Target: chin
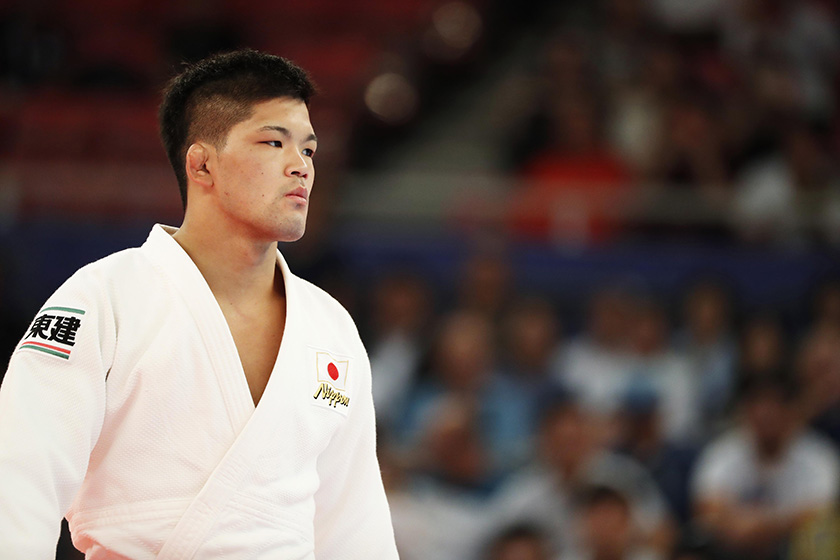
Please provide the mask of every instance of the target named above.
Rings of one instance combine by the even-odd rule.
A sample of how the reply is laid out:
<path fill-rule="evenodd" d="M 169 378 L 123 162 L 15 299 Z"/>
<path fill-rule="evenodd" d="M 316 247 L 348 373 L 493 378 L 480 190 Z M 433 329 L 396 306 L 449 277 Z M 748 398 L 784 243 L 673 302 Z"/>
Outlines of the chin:
<path fill-rule="evenodd" d="M 301 227 L 299 228 L 290 228 L 281 230 L 277 232 L 277 240 L 284 243 L 293 242 L 300 240 L 303 236 L 305 232 L 305 227 Z"/>

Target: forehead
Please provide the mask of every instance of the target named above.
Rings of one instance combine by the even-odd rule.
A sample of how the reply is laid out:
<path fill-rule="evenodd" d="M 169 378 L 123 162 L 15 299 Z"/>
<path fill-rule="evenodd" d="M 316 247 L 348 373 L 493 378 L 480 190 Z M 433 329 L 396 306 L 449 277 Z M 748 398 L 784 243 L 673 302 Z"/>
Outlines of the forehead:
<path fill-rule="evenodd" d="M 303 101 L 285 97 L 258 102 L 253 105 L 250 117 L 234 126 L 232 132 L 237 131 L 245 133 L 257 131 L 264 126 L 279 126 L 289 130 L 293 134 L 309 135 L 314 131 L 310 119 L 308 108 Z"/>

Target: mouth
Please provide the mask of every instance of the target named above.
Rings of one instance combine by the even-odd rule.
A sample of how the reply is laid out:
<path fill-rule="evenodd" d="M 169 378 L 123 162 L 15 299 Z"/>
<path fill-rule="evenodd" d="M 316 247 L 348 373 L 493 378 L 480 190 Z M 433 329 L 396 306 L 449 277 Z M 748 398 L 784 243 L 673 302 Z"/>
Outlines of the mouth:
<path fill-rule="evenodd" d="M 308 200 L 308 191 L 303 187 L 298 187 L 289 192 L 285 196 L 295 200 L 300 203 L 306 203 Z"/>

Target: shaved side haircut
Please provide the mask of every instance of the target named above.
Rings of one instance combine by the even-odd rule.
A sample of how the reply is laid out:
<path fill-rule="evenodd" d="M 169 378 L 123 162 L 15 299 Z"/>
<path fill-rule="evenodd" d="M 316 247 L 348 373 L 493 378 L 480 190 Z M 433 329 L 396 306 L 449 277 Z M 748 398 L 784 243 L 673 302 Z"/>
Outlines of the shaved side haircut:
<path fill-rule="evenodd" d="M 299 100 L 308 105 L 316 89 L 305 71 L 286 59 L 249 49 L 243 49 L 209 57 L 187 67 L 170 81 L 165 89 L 159 112 L 160 131 L 164 147 L 177 179 L 183 206 L 187 205 L 187 178 L 185 168 L 186 153 L 190 145 L 199 140 L 207 142 L 219 149 L 224 147 L 230 128 L 252 116 L 254 104 L 277 98 L 289 98 Z"/>

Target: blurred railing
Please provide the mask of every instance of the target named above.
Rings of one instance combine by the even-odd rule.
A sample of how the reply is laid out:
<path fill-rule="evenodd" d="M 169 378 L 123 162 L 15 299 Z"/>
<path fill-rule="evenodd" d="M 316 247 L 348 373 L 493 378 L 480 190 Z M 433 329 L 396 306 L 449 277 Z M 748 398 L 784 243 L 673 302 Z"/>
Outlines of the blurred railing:
<path fill-rule="evenodd" d="M 313 202 L 328 206 L 338 222 L 352 228 L 419 233 L 469 232 L 476 230 L 493 230 L 524 238 L 565 243 L 579 243 L 618 238 L 640 232 L 672 228 L 680 230 L 716 230 L 748 235 L 764 235 L 777 240 L 813 237 L 830 242 L 840 240 L 840 194 L 828 190 L 793 193 L 789 205 L 765 217 L 744 214 L 731 187 L 688 189 L 653 185 L 601 188 L 529 183 L 507 175 L 490 173 L 412 172 L 399 174 L 349 173 L 342 182 L 338 198 L 318 198 L 317 184 Z M 128 217 L 178 221 L 182 212 L 174 178 L 167 163 L 15 161 L 0 165 L 0 197 L 3 221 L 21 221 L 46 216 L 60 216 L 66 220 L 80 219 L 108 221 Z"/>

